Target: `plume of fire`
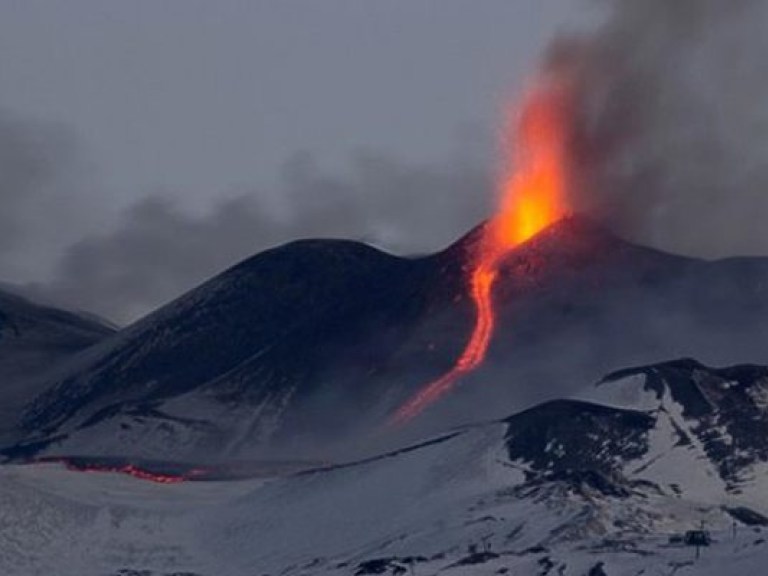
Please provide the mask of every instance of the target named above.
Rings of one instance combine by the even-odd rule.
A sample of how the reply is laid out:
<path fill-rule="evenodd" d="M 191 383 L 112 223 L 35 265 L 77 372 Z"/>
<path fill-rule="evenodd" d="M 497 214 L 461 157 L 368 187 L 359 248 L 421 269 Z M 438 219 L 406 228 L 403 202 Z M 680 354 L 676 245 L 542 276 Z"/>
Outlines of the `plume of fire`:
<path fill-rule="evenodd" d="M 398 409 L 393 418 L 395 424 L 403 423 L 413 418 L 453 388 L 460 378 L 476 369 L 484 360 L 495 328 L 495 316 L 492 299 L 493 288 L 504 256 L 511 250 L 566 215 L 567 153 L 567 111 L 564 87 L 554 78 L 543 81 L 528 93 L 520 112 L 505 132 L 504 163 L 498 188 L 500 198 L 498 211 L 486 225 L 472 255 L 473 261 L 469 278 L 469 289 L 476 311 L 475 325 L 465 348 L 451 370 L 425 386 Z"/>

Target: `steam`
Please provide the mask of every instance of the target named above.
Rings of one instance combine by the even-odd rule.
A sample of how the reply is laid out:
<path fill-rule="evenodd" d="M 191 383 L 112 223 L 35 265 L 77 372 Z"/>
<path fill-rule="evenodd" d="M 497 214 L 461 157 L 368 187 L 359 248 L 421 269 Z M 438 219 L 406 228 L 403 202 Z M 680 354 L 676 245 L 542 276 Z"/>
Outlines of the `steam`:
<path fill-rule="evenodd" d="M 768 4 L 760 0 L 616 0 L 611 3 L 608 21 L 590 37 L 560 39 L 550 48 L 548 64 L 572 81 L 575 105 L 573 151 L 576 180 L 572 199 L 577 209 L 591 213 L 627 237 L 671 251 L 706 257 L 768 253 L 768 105 Z"/>

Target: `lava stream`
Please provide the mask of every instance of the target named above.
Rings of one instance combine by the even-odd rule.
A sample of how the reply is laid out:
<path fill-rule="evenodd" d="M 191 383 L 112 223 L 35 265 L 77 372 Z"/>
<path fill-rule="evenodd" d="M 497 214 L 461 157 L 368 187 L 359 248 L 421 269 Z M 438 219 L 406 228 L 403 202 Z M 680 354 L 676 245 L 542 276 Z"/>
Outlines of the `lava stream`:
<path fill-rule="evenodd" d="M 401 423 L 411 419 L 453 387 L 454 383 L 463 375 L 473 370 L 482 362 L 494 329 L 494 318 L 491 300 L 491 293 L 498 271 L 494 268 L 479 266 L 473 272 L 471 282 L 471 295 L 476 307 L 476 322 L 469 341 L 461 355 L 451 370 L 436 380 L 424 387 L 396 412 L 394 422 Z"/>
<path fill-rule="evenodd" d="M 451 370 L 424 387 L 399 408 L 392 419 L 393 424 L 404 423 L 416 416 L 450 390 L 461 377 L 476 369 L 484 360 L 494 331 L 495 323 L 492 294 L 502 259 L 511 249 L 530 238 L 565 215 L 566 151 L 565 92 L 562 85 L 551 79 L 529 94 L 513 130 L 514 148 L 509 156 L 514 156 L 515 168 L 505 167 L 500 186 L 501 201 L 499 210 L 484 229 L 475 251 L 469 280 L 470 294 L 476 310 L 475 326 L 465 348 Z"/>

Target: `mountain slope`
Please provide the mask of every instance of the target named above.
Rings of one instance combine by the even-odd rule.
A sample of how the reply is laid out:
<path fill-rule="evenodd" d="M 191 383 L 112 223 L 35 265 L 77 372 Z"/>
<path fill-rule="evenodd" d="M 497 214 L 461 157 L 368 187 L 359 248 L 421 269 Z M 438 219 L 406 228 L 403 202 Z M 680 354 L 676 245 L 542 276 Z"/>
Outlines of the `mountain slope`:
<path fill-rule="evenodd" d="M 601 560 L 607 574 L 633 573 L 669 562 L 662 551 L 668 535 L 699 527 L 702 522 L 729 540 L 726 553 L 733 553 L 729 532 L 734 522 L 741 526 L 768 525 L 768 505 L 764 498 L 768 474 L 768 457 L 764 449 L 768 428 L 768 406 L 763 402 L 768 389 L 768 367 L 739 367 L 716 372 L 688 361 L 652 366 L 612 377 L 592 391 L 597 400 L 625 399 L 620 407 L 575 400 L 550 401 L 494 424 L 461 429 L 410 449 L 353 465 L 308 473 L 264 487 L 221 511 L 205 528 L 206 548 L 224 550 L 226 557 L 240 558 L 239 570 L 257 567 L 269 571 L 316 564 L 318 573 L 351 573 L 353 567 L 372 566 L 376 559 L 389 559 L 390 569 L 408 559 L 421 559 L 415 569 L 422 574 L 457 568 L 471 543 L 494 553 L 474 560 L 497 567 L 531 564 L 530 573 L 547 573 L 541 562 L 547 557 L 553 573 L 584 574 Z M 707 439 L 722 437 L 723 429 L 731 430 L 739 461 L 723 466 L 730 457 L 707 445 Z M 749 417 L 759 423 L 751 433 L 740 435 L 733 428 Z M 694 384 L 709 400 L 705 411 L 687 389 Z M 688 442 L 680 441 L 679 434 L 688 434 Z M 677 557 L 692 558 L 682 550 Z"/>
<path fill-rule="evenodd" d="M 242 456 L 266 450 L 314 453 L 376 431 L 393 407 L 453 365 L 472 328 L 474 309 L 467 293 L 466 270 L 479 228 L 443 252 L 424 258 L 398 259 L 361 244 L 343 241 L 300 241 L 254 256 L 118 334 L 70 365 L 25 413 L 22 436 L 32 452 L 45 445 L 48 453 L 129 454 L 156 457 Z M 497 327 L 485 364 L 456 391 L 417 422 L 412 434 L 473 420 L 503 416 L 504 407 L 521 407 L 572 392 L 575 387 L 616 367 L 693 354 L 712 364 L 768 360 L 763 344 L 768 337 L 768 259 L 743 259 L 708 262 L 672 256 L 626 243 L 581 218 L 570 218 L 546 230 L 506 256 L 494 294 Z"/>
<path fill-rule="evenodd" d="M 689 360 L 633 369 L 615 374 L 583 393 L 593 399 L 549 401 L 499 421 L 456 429 L 411 447 L 364 460 L 271 479 L 217 484 L 198 483 L 146 486 L 131 478 L 67 472 L 49 466 L 0 466 L 0 519 L 11 532 L 0 532 L 0 560 L 25 575 L 53 570 L 61 574 L 144 574 L 164 576 L 180 572 L 197 575 L 306 574 L 335 576 L 402 573 L 462 575 L 495 573 L 582 576 L 599 567 L 610 576 L 662 573 L 720 575 L 758 573 L 768 554 L 764 531 L 768 525 L 768 504 L 765 500 L 766 458 L 763 446 L 768 408 L 765 403 L 768 368 L 749 366 L 714 371 Z M 669 538 L 703 524 L 716 538 L 697 563 L 692 549 L 670 544 Z M 706 438 L 723 437 L 723 428 L 732 429 L 741 459 L 726 468 L 721 453 L 706 446 Z M 751 416 L 761 422 L 752 434 L 740 435 L 730 426 Z M 18 548 L 28 532 L 34 536 L 35 547 Z M 39 529 L 51 521 L 56 529 Z"/>
<path fill-rule="evenodd" d="M 6 427 L 8 423 L 19 411 L 23 405 L 32 399 L 43 390 L 36 382 L 43 373 L 67 358 L 112 334 L 114 330 L 107 326 L 83 316 L 46 306 L 42 306 L 8 292 L 0 290 L 0 423 L 0 430 Z"/>
<path fill-rule="evenodd" d="M 652 366 L 622 370 L 606 377 L 589 396 L 597 398 L 600 402 L 618 407 L 625 406 L 639 407 L 655 415 L 658 431 L 656 441 L 666 443 L 666 452 L 655 453 L 642 470 L 677 466 L 684 460 L 708 461 L 711 466 L 709 477 L 719 479 L 712 489 L 737 495 L 754 487 L 768 488 L 768 469 L 764 466 L 768 458 L 768 369 L 764 366 L 745 365 L 719 369 L 709 368 L 693 360 L 686 359 Z M 677 485 L 684 485 L 697 481 L 685 469 Z M 700 482 L 696 485 L 701 489 L 704 483 Z"/>

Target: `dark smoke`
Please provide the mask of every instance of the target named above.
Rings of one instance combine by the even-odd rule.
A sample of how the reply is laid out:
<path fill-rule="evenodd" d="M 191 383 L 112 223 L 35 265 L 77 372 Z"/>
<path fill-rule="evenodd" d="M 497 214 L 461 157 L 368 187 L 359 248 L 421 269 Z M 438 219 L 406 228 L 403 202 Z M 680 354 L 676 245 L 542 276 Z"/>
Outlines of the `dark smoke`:
<path fill-rule="evenodd" d="M 488 168 L 466 151 L 450 161 L 432 164 L 414 164 L 378 154 L 360 153 L 351 159 L 345 173 L 329 174 L 317 167 L 310 154 L 300 153 L 284 164 L 277 189 L 268 191 L 252 190 L 218 201 L 207 213 L 195 214 L 186 210 L 183 200 L 151 195 L 120 213 L 115 223 L 109 207 L 110 191 L 97 191 L 81 158 L 78 138 L 69 128 L 54 123 L 20 118 L 0 110 L 0 289 L 14 291 L 46 303 L 97 314 L 124 324 L 167 302 L 238 261 L 274 245 L 305 237 L 341 237 L 365 241 L 396 253 L 409 254 L 432 251 L 445 246 L 488 214 L 493 194 Z"/>
<path fill-rule="evenodd" d="M 409 253 L 434 250 L 451 242 L 457 234 L 486 216 L 492 196 L 486 169 L 466 160 L 431 166 L 413 165 L 376 155 L 360 155 L 350 163 L 349 172 L 341 176 L 329 176 L 316 167 L 309 156 L 301 154 L 285 165 L 276 204 L 265 201 L 266 196 L 253 192 L 220 202 L 209 214 L 193 216 L 172 200 L 154 197 L 140 202 L 124 215 L 119 228 L 109 234 L 87 237 L 72 246 L 59 264 L 55 281 L 37 290 L 48 299 L 69 307 L 91 311 L 119 322 L 127 322 L 177 296 L 238 261 L 274 245 L 304 237 L 334 237 L 359 239 L 393 251 Z"/>
<path fill-rule="evenodd" d="M 74 134 L 68 129 L 57 124 L 18 117 L 0 109 L 0 268 L 1 280 L 13 282 L 32 277 L 40 277 L 57 257 L 57 251 L 71 229 L 83 229 L 83 205 L 92 200 L 86 187 L 86 167 L 79 157 L 79 151 Z"/>
<path fill-rule="evenodd" d="M 488 168 L 466 151 L 451 161 L 432 164 L 414 164 L 378 154 L 360 153 L 353 158 L 344 174 L 328 174 L 315 165 L 310 154 L 297 154 L 283 166 L 280 184 L 268 194 L 255 189 L 217 202 L 206 214 L 193 214 L 186 210 L 183 201 L 154 195 L 136 203 L 113 220 L 109 213 L 110 191 L 96 191 L 82 158 L 76 133 L 63 125 L 17 117 L 0 109 L 0 289 L 14 291 L 53 305 L 92 312 L 121 323 L 128 322 L 177 296 L 238 261 L 277 244 L 305 237 L 335 237 L 359 239 L 398 253 L 408 254 L 432 251 L 445 246 L 488 214 L 493 193 Z"/>
<path fill-rule="evenodd" d="M 610 18 L 593 36 L 560 40 L 550 49 L 549 64 L 573 82 L 575 105 L 573 152 L 577 183 L 573 194 L 576 207 L 593 214 L 627 237 L 671 251 L 706 257 L 768 253 L 768 72 L 768 4 L 762 0 L 616 0 L 610 3 Z"/>

